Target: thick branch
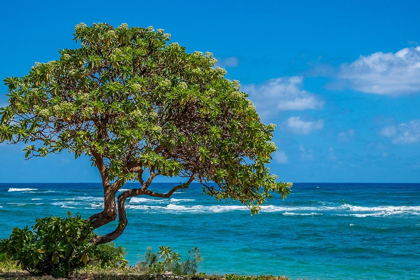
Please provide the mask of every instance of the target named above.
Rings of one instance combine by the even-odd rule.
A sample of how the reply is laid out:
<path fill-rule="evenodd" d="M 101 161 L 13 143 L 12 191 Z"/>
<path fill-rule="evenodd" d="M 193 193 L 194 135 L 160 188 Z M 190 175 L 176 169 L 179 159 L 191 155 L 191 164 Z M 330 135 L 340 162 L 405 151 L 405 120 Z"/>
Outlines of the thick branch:
<path fill-rule="evenodd" d="M 145 190 L 145 194 L 146 194 L 153 197 L 168 198 L 170 198 L 173 194 L 175 192 L 178 190 L 188 188 L 190 184 L 191 184 L 195 177 L 194 175 L 192 176 L 191 176 L 187 183 L 179 185 L 173 188 L 167 193 L 165 194 L 157 193 L 147 190 Z"/>
<path fill-rule="evenodd" d="M 98 236 L 92 240 L 96 245 L 107 243 L 112 241 L 119 237 L 124 231 L 128 223 L 126 216 L 126 212 L 125 205 L 127 198 L 143 195 L 147 195 L 155 197 L 170 198 L 176 190 L 188 188 L 194 179 L 196 175 L 192 175 L 188 181 L 188 182 L 177 186 L 173 188 L 167 193 L 163 194 L 150 191 L 146 188 L 147 189 L 140 188 L 142 189 L 132 189 L 124 192 L 118 196 L 118 216 L 119 220 L 117 228 L 112 232 L 108 234 L 102 236 Z"/>

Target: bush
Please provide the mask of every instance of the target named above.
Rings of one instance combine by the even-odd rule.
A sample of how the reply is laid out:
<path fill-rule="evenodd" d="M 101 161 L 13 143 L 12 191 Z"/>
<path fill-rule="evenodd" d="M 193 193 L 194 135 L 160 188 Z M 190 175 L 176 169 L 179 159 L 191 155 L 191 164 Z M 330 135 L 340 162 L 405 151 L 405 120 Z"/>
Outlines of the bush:
<path fill-rule="evenodd" d="M 141 269 L 145 270 L 150 273 L 157 273 L 161 274 L 167 271 L 170 271 L 178 275 L 192 275 L 197 273 L 198 265 L 203 259 L 197 247 L 192 250 L 188 251 L 189 255 L 188 259 L 185 261 L 182 260 L 180 255 L 169 247 L 163 246 L 159 246 L 160 251 L 157 253 L 153 252 L 149 246 L 143 260 L 138 265 Z"/>
<path fill-rule="evenodd" d="M 31 231 L 27 225 L 24 229 L 14 228 L 9 238 L 0 240 L 0 253 L 6 253 L 11 260 L 15 260 L 20 267 L 25 270 L 34 275 L 51 275 L 55 277 L 66 277 L 76 269 L 84 267 L 91 263 L 96 263 L 104 267 L 108 265 L 125 265 L 127 262 L 123 259 L 124 254 L 122 250 L 111 245 L 105 245 L 97 246 L 89 241 L 96 236 L 89 222 L 83 219 L 78 215 L 73 218 L 69 212 L 68 218 L 62 218 L 53 216 L 37 220 Z"/>

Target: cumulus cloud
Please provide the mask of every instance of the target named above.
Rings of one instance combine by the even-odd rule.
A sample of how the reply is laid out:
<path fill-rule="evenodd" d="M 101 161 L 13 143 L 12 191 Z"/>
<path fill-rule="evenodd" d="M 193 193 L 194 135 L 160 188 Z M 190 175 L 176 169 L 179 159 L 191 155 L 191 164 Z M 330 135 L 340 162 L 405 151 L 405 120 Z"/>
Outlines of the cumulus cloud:
<path fill-rule="evenodd" d="M 274 158 L 275 162 L 279 163 L 280 164 L 284 164 L 288 163 L 288 158 L 284 151 L 276 151 L 274 154 Z"/>
<path fill-rule="evenodd" d="M 300 118 L 301 117 L 293 116 L 288 119 L 283 123 L 282 127 L 284 127 L 294 133 L 298 134 L 302 134 L 306 135 L 311 133 L 314 131 L 322 129 L 324 125 L 324 120 L 311 121 L 307 121 Z"/>
<path fill-rule="evenodd" d="M 259 85 L 254 84 L 243 86 L 242 90 L 250 95 L 250 99 L 254 102 L 258 112 L 264 117 L 269 117 L 274 115 L 280 111 L 293 110 L 302 110 L 323 108 L 324 102 L 315 95 L 302 89 L 303 77 L 294 76 L 294 77 L 271 79 Z"/>
<path fill-rule="evenodd" d="M 356 60 L 350 64 L 343 64 L 340 68 L 338 78 L 346 86 L 352 89 L 363 92 L 385 95 L 395 95 L 408 94 L 420 92 L 420 46 L 413 48 L 405 48 L 395 53 L 389 53 L 377 52 L 367 56 L 361 56 Z"/>
<path fill-rule="evenodd" d="M 239 65 L 239 61 L 238 57 L 233 56 L 222 59 L 218 59 L 217 66 L 224 68 L 233 67 L 237 67 Z"/>
<path fill-rule="evenodd" d="M 396 144 L 405 143 L 409 144 L 411 143 L 420 142 L 420 120 L 414 120 L 407 123 L 401 123 L 397 125 L 393 125 L 382 128 L 380 132 L 380 135 L 391 138 L 393 143 Z"/>

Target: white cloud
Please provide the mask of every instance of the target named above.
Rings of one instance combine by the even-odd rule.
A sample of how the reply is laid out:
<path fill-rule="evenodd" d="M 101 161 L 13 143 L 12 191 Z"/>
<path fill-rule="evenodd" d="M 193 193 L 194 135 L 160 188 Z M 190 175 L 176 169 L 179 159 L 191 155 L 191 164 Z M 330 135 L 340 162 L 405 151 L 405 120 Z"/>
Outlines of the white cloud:
<path fill-rule="evenodd" d="M 311 161 L 315 159 L 313 154 L 313 150 L 309 149 L 310 150 L 304 149 L 306 148 L 302 145 L 299 146 L 300 155 L 301 159 L 306 160 L 311 160 Z"/>
<path fill-rule="evenodd" d="M 403 123 L 396 125 L 398 126 L 392 125 L 387 127 L 381 128 L 380 135 L 387 137 L 392 138 L 392 142 L 395 144 L 404 143 L 410 144 L 411 143 L 420 142 L 420 120 L 414 120 L 407 123 Z"/>
<path fill-rule="evenodd" d="M 281 164 L 285 164 L 288 163 L 288 158 L 284 151 L 278 151 L 274 153 L 274 159 L 277 163 Z"/>
<path fill-rule="evenodd" d="M 305 134 L 305 135 L 309 134 L 314 131 L 322 129 L 324 125 L 324 120 L 311 121 L 307 121 L 303 120 L 299 117 L 293 116 L 295 117 L 291 117 L 288 119 L 283 123 L 283 127 L 285 127 L 292 132 L 298 134 Z"/>
<path fill-rule="evenodd" d="M 353 129 L 348 129 L 348 130 L 340 132 L 337 137 L 337 140 L 340 142 L 347 142 L 351 141 L 353 137 L 355 134 L 355 130 Z"/>
<path fill-rule="evenodd" d="M 252 84 L 242 87 L 242 90 L 250 95 L 250 99 L 254 102 L 258 112 L 264 117 L 268 117 L 274 115 L 280 111 L 293 110 L 302 110 L 323 108 L 324 102 L 315 95 L 302 89 L 301 90 L 303 79 L 302 77 L 294 76 L 295 77 L 271 79 L 259 85 Z"/>
<path fill-rule="evenodd" d="M 420 92 L 420 46 L 413 48 L 405 48 L 395 53 L 389 53 L 377 52 L 367 56 L 361 56 L 356 60 L 350 64 L 345 64 L 341 65 L 339 73 L 337 77 L 350 88 L 361 92 L 385 95 L 399 95 Z"/>
<path fill-rule="evenodd" d="M 227 67 L 237 67 L 239 64 L 239 59 L 237 57 L 233 56 L 222 59 L 218 59 L 217 66 L 224 68 Z"/>

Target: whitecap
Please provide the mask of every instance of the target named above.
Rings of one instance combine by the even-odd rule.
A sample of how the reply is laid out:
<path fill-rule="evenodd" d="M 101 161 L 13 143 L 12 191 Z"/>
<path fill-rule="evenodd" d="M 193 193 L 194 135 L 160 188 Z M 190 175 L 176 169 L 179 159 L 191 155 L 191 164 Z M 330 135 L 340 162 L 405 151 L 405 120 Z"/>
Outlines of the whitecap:
<path fill-rule="evenodd" d="M 90 205 L 92 209 L 96 209 L 104 207 L 103 206 L 103 204 L 102 203 L 98 203 L 96 204 L 92 204 Z"/>
<path fill-rule="evenodd" d="M 8 192 L 25 192 L 36 191 L 39 189 L 27 188 L 9 188 Z"/>
<path fill-rule="evenodd" d="M 30 200 L 34 201 L 43 200 L 40 198 L 33 198 Z"/>
<path fill-rule="evenodd" d="M 134 197 L 130 199 L 130 203 L 159 203 L 159 204 L 167 202 L 169 200 L 155 199 L 139 197 Z"/>
<path fill-rule="evenodd" d="M 194 199 L 179 199 L 171 198 L 170 201 L 173 202 L 191 202 L 196 200 Z"/>
<path fill-rule="evenodd" d="M 420 206 L 391 206 L 393 205 L 387 206 L 377 206 L 373 207 L 355 206 L 347 204 L 344 204 L 337 209 L 339 209 L 348 210 L 354 212 L 394 212 L 398 213 L 403 212 L 420 212 Z"/>
<path fill-rule="evenodd" d="M 63 200 L 70 201 L 80 200 L 85 201 L 94 201 L 96 202 L 103 201 L 103 197 L 99 197 L 85 196 L 77 196 L 79 197 L 67 198 Z"/>
<path fill-rule="evenodd" d="M 283 215 L 288 216 L 313 216 L 324 215 L 321 213 L 304 213 L 288 212 L 284 212 Z"/>

